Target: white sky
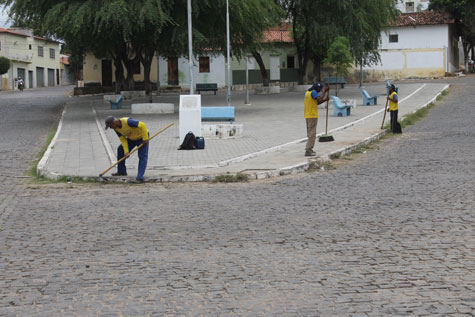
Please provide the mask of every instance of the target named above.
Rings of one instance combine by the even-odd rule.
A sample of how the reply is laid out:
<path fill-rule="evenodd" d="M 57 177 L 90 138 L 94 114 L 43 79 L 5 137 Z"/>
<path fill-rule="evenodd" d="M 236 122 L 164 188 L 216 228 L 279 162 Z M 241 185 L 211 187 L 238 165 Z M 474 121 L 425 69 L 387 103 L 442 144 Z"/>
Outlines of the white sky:
<path fill-rule="evenodd" d="M 10 25 L 8 22 L 7 24 L 8 16 L 6 11 L 5 13 L 3 7 L 0 7 L 0 27 L 4 28 L 8 28 Z"/>

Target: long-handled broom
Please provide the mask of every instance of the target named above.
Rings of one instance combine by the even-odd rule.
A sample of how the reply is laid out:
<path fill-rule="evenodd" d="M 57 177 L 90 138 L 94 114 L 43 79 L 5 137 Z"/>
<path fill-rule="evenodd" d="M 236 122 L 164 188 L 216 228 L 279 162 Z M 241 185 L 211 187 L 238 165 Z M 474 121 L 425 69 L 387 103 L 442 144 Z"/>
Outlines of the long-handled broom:
<path fill-rule="evenodd" d="M 114 167 L 127 158 L 125 156 L 112 165 L 98 176 L 104 179 L 104 175 Z M 156 136 L 164 131 L 170 127 L 174 125 L 174 123 L 171 123 L 153 135 L 149 138 L 149 141 L 156 137 Z M 141 148 L 144 144 L 143 143 L 131 151 L 129 156 Z"/>
<path fill-rule="evenodd" d="M 381 129 L 384 129 L 384 125 L 387 109 L 388 105 L 388 101 L 389 101 L 386 97 L 386 103 L 384 111 L 383 119 L 381 127 Z"/>
<path fill-rule="evenodd" d="M 332 135 L 328 135 L 328 110 L 329 100 L 327 100 L 326 105 L 326 121 L 325 134 L 319 137 L 319 142 L 330 142 L 334 141 L 334 139 Z M 329 89 L 328 92 L 328 97 L 330 93 L 329 94 Z"/>

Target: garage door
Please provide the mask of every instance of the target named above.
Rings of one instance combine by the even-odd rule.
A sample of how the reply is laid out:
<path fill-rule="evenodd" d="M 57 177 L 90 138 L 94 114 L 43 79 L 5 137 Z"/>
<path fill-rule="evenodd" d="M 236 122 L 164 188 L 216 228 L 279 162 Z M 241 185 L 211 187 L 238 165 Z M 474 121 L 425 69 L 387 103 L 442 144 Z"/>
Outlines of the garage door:
<path fill-rule="evenodd" d="M 36 71 L 37 87 L 44 87 L 44 68 L 40 67 L 38 67 L 37 66 Z"/>
<path fill-rule="evenodd" d="M 54 86 L 55 80 L 55 70 L 53 69 L 48 69 L 48 86 Z"/>

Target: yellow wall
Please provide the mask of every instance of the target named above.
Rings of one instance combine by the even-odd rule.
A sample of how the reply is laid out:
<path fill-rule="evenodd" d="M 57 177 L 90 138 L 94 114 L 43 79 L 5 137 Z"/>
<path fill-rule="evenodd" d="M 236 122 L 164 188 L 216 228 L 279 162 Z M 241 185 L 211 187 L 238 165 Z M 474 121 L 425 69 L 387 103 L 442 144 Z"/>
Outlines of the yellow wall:
<path fill-rule="evenodd" d="M 102 60 L 97 58 L 91 53 L 87 53 L 83 65 L 84 83 L 102 83 Z M 150 80 L 156 82 L 157 76 L 157 60 L 155 56 L 152 62 L 150 74 Z M 144 81 L 144 72 L 142 64 L 141 66 L 141 74 L 134 74 L 134 81 Z M 115 83 L 115 67 L 112 61 L 112 78 Z M 126 74 L 126 70 L 124 66 L 124 74 Z"/>

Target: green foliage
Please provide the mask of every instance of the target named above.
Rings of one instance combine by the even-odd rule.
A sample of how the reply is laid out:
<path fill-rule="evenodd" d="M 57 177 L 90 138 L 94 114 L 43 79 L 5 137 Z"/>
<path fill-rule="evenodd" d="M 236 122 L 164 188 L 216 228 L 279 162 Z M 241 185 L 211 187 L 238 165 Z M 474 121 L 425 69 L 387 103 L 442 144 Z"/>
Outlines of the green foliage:
<path fill-rule="evenodd" d="M 89 0 L 0 0 L 0 5 L 11 6 L 10 15 L 16 24 L 33 28 L 37 35 L 50 36 L 63 40 L 71 49 L 73 55 L 79 62 L 85 52 L 90 51 L 100 58 L 112 58 L 116 67 L 116 78 L 123 78 L 122 65 L 128 70 L 128 80 L 132 79 L 131 65 L 138 59 L 142 62 L 146 71 L 145 76 L 146 83 L 149 75 L 149 70 L 155 51 L 165 56 L 188 56 L 188 33 L 187 0 L 109 0 L 105 1 Z M 280 22 L 284 13 L 274 0 L 234 0 L 229 2 L 231 44 L 233 56 L 238 58 L 260 48 L 262 34 L 265 29 Z M 222 53 L 226 45 L 226 0 L 193 0 L 192 5 L 193 43 L 195 54 L 200 54 L 204 49 L 208 52 Z"/>
<path fill-rule="evenodd" d="M 0 57 L 0 75 L 7 73 L 10 67 L 10 60 L 8 58 L 1 56 Z"/>
<path fill-rule="evenodd" d="M 396 4 L 395 0 L 334 0 L 330 1 L 320 0 L 280 0 L 279 3 L 286 12 L 288 18 L 292 21 L 294 41 L 297 51 L 299 66 L 299 83 L 303 84 L 309 59 L 313 59 L 314 64 L 318 65 L 326 56 L 327 51 L 334 39 L 338 36 L 346 36 L 349 40 L 349 49 L 356 64 L 368 65 L 379 61 L 378 47 L 381 36 L 381 32 L 387 29 L 391 22 L 397 15 Z M 320 78 L 320 73 L 315 75 Z"/>
<path fill-rule="evenodd" d="M 215 183 L 219 182 L 226 183 L 242 182 L 246 182 L 250 179 L 248 179 L 248 175 L 242 173 L 238 173 L 235 175 L 231 174 L 227 173 L 229 174 L 225 174 L 217 175 L 213 181 Z"/>
<path fill-rule="evenodd" d="M 429 9 L 433 10 L 437 10 L 444 11 L 450 14 L 455 20 L 456 24 L 459 34 L 462 38 L 463 45 L 465 56 L 465 63 L 468 59 L 468 53 L 469 49 L 475 45 L 475 6 L 472 0 L 431 0 L 429 5 Z M 472 54 L 475 53 L 472 50 Z"/>
<path fill-rule="evenodd" d="M 346 75 L 348 72 L 348 68 L 352 66 L 353 59 L 350 52 L 348 48 L 349 46 L 349 41 L 346 37 L 338 36 L 332 44 L 328 50 L 327 55 L 328 56 L 324 61 L 324 63 L 328 63 L 332 64 L 336 66 L 336 73 L 342 75 Z"/>

